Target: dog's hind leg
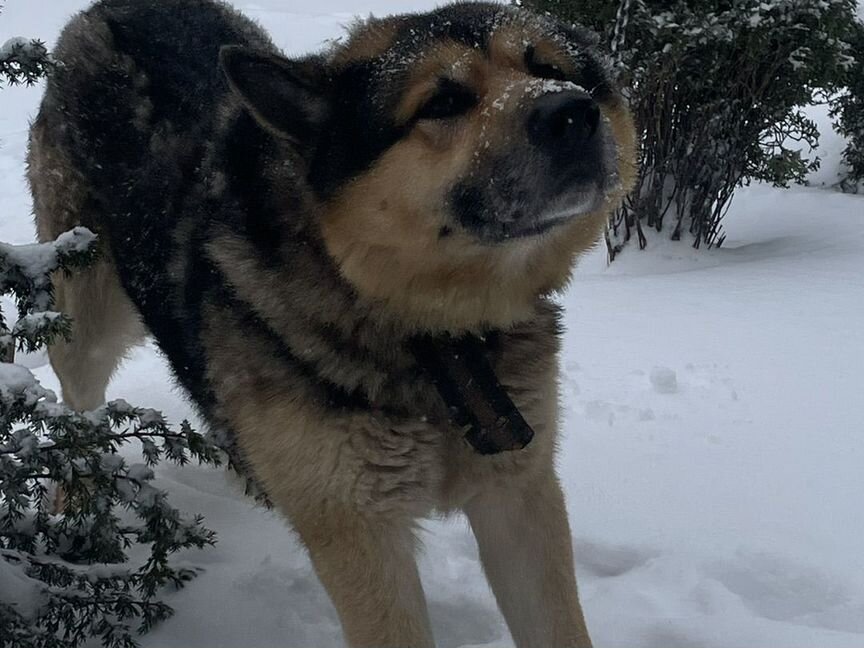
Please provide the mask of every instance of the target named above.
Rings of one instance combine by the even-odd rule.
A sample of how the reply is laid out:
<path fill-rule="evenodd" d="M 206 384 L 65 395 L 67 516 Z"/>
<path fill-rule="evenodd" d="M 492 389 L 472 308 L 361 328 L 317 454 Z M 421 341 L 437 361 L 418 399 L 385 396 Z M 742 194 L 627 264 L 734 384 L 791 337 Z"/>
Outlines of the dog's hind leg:
<path fill-rule="evenodd" d="M 104 403 L 106 388 L 111 377 L 130 347 L 141 342 L 145 332 L 138 313 L 124 292 L 112 264 L 105 260 L 97 262 L 93 267 L 69 277 L 55 277 L 55 308 L 72 318 L 72 336 L 69 342 L 60 341 L 49 348 L 51 364 L 61 383 L 63 401 L 76 410 L 93 410 Z"/>
<path fill-rule="evenodd" d="M 415 542 L 411 520 L 364 515 L 355 511 L 348 510 L 337 514 L 290 515 L 291 520 L 308 549 L 319 578 L 327 590 L 339 614 L 346 640 L 351 648 L 434 648 L 425 599 L 414 558 Z"/>
<path fill-rule="evenodd" d="M 483 567 L 518 648 L 590 648 L 591 644 L 577 594 L 570 533 L 563 493 L 550 465 L 549 471 L 528 482 L 490 489 L 470 500 L 464 507 L 478 542 Z"/>
<path fill-rule="evenodd" d="M 59 272 L 54 275 L 55 309 L 73 318 L 71 342 L 59 342 L 49 347 L 49 358 L 61 384 L 64 402 L 76 410 L 91 410 L 104 403 L 107 384 L 129 347 L 142 341 L 145 331 L 137 311 L 123 290 L 113 264 L 107 252 L 107 241 L 101 241 L 103 255 L 94 265 L 66 276 Z M 62 149 L 53 140 L 44 118 L 40 116 L 32 127 L 28 160 L 28 176 L 33 196 L 35 220 L 40 241 L 47 242 L 78 225 L 94 227 L 100 221 L 87 188 L 87 184 Z"/>

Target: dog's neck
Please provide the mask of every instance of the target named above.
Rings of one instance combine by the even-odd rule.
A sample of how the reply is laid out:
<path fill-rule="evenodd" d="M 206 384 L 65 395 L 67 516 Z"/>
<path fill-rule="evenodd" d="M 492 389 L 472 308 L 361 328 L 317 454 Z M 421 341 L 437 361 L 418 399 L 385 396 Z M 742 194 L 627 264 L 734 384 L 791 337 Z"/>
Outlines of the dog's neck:
<path fill-rule="evenodd" d="M 479 454 L 488 455 L 523 449 L 530 441 L 534 434 L 505 389 L 500 383 L 487 356 L 488 345 L 485 337 L 469 334 L 456 338 L 446 335 L 423 336 L 412 339 L 411 350 L 419 365 L 428 374 L 449 411 L 452 422 L 465 431 L 465 438 Z"/>

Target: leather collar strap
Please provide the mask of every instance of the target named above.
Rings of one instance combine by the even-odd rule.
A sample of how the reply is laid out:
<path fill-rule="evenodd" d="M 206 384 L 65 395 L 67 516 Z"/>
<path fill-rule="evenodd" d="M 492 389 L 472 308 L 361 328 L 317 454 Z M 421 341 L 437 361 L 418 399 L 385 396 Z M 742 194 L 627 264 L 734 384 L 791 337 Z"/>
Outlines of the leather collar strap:
<path fill-rule="evenodd" d="M 457 338 L 445 335 L 419 337 L 412 340 L 411 349 L 420 367 L 429 374 L 441 397 L 450 410 L 453 423 L 466 430 L 465 438 L 479 454 L 488 455 L 521 449 L 528 445 L 535 434 L 498 380 L 487 357 L 484 340 L 474 335 L 467 335 Z"/>

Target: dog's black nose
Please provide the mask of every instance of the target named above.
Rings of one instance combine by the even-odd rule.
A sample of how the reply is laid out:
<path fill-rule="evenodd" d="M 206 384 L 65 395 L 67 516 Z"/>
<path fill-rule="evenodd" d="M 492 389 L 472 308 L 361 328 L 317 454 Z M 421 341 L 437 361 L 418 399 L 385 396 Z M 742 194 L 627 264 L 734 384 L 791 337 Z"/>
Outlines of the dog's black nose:
<path fill-rule="evenodd" d="M 587 93 L 577 90 L 546 94 L 538 99 L 530 113 L 527 122 L 527 127 L 530 141 L 537 146 L 545 149 L 558 150 L 569 150 L 590 140 L 597 131 L 600 117 L 599 107 Z"/>

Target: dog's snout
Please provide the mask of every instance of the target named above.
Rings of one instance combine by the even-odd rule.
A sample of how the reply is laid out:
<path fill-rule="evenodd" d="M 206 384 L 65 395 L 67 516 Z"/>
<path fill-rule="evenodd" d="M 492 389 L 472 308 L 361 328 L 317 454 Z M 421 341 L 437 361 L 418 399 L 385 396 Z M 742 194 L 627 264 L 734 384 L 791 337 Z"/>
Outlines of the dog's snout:
<path fill-rule="evenodd" d="M 527 126 L 530 141 L 538 147 L 555 150 L 564 149 L 571 149 L 592 139 L 598 128 L 600 117 L 600 108 L 587 93 L 580 91 L 569 91 L 543 95 L 536 101 L 528 117 Z"/>

